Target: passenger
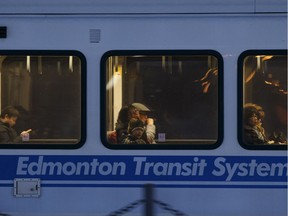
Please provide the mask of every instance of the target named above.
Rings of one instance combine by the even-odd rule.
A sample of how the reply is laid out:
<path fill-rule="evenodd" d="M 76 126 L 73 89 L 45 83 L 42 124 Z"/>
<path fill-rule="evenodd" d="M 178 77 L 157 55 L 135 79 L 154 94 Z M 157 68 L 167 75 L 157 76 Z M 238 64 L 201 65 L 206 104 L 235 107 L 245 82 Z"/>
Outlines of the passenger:
<path fill-rule="evenodd" d="M 140 103 L 134 103 L 128 106 L 123 107 L 120 111 L 118 117 L 115 130 L 116 130 L 117 143 L 122 143 L 123 139 L 125 139 L 128 135 L 128 124 L 130 120 L 130 119 L 135 118 L 142 120 L 144 124 L 144 129 L 145 131 L 142 138 L 149 144 L 156 143 L 155 140 L 156 128 L 154 124 L 154 120 L 152 118 L 148 118 L 148 114 L 147 113 L 151 111 L 144 105 Z"/>
<path fill-rule="evenodd" d="M 116 143 L 121 143 L 123 139 L 127 137 L 128 135 L 128 131 L 129 116 L 129 110 L 128 106 L 123 106 L 119 112 L 117 120 L 115 129 L 116 133 Z"/>
<path fill-rule="evenodd" d="M 139 113 L 137 109 L 135 107 L 131 106 L 123 106 L 119 112 L 117 120 L 114 131 L 109 131 L 107 134 L 107 139 L 109 143 L 113 144 L 122 143 L 123 139 L 125 139 L 128 135 L 128 124 L 130 119 L 133 118 L 139 118 Z"/>
<path fill-rule="evenodd" d="M 275 142 L 273 141 L 269 141 L 266 136 L 264 127 L 262 125 L 262 121 L 265 115 L 265 113 L 262 108 L 261 106 L 255 104 L 249 103 L 244 106 L 244 142 L 247 144 L 271 144 Z"/>
<path fill-rule="evenodd" d="M 142 137 L 145 131 L 144 124 L 141 120 L 136 118 L 132 118 L 129 122 L 128 127 L 128 136 L 124 139 L 123 139 L 122 143 L 125 144 L 147 144 L 147 143 Z"/>
<path fill-rule="evenodd" d="M 0 120 L 0 143 L 21 143 L 24 137 L 27 137 L 27 133 L 28 135 L 30 131 L 31 133 L 31 129 L 21 132 L 20 137 L 17 133 L 13 128 L 13 127 L 16 123 L 17 120 L 19 116 L 19 111 L 15 108 L 11 106 L 8 106 L 1 111 Z"/>
<path fill-rule="evenodd" d="M 131 117 L 135 118 L 139 118 L 144 124 L 145 128 L 145 131 L 142 137 L 147 143 L 152 144 L 157 143 L 155 142 L 156 128 L 154 124 L 154 120 L 152 118 L 148 118 L 148 113 L 150 113 L 152 111 L 144 105 L 140 103 L 133 103 L 129 106 L 132 107 L 132 108 L 130 108 L 133 112 L 132 111 Z M 134 110 L 133 108 L 134 107 Z"/>

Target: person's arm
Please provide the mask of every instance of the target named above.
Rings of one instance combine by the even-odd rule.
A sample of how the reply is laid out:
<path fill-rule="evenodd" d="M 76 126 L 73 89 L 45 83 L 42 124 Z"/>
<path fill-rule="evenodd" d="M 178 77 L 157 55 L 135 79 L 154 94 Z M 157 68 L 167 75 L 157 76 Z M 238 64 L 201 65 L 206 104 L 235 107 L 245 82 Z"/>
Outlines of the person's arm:
<path fill-rule="evenodd" d="M 9 130 L 1 130 L 0 133 L 0 143 L 10 144 L 15 143 L 20 143 L 22 142 L 22 138 L 21 137 L 17 135 L 16 131 L 12 129 L 13 130 L 7 131 Z"/>
<path fill-rule="evenodd" d="M 156 127 L 155 127 L 153 119 L 149 118 L 147 119 L 146 132 L 147 140 L 149 143 L 150 144 L 156 143 L 155 140 L 156 131 Z"/>
<path fill-rule="evenodd" d="M 257 134 L 254 130 L 250 129 L 251 130 L 246 130 L 244 134 L 244 140 L 246 144 L 264 144 L 265 142 L 265 141 L 259 138 Z"/>

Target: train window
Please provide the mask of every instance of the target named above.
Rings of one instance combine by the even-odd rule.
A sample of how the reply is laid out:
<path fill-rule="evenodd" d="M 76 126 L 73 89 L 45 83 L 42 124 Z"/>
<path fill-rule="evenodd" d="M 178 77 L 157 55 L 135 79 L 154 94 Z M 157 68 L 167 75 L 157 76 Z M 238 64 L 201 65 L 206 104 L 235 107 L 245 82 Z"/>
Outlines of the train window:
<path fill-rule="evenodd" d="M 19 51 L 7 52 L 1 51 L 0 56 L 1 99 L 0 104 L 1 108 L 0 125 L 0 148 L 77 148 L 83 144 L 84 136 L 83 130 L 84 124 L 83 108 L 84 96 L 85 58 L 81 53 L 74 51 L 65 52 L 61 51 L 54 52 L 50 51 Z M 12 123 L 17 120 L 16 124 Z"/>
<path fill-rule="evenodd" d="M 101 65 L 103 102 L 102 111 L 102 141 L 108 148 L 145 149 L 210 149 L 218 147 L 222 141 L 222 75 L 223 60 L 220 54 L 214 51 L 110 51 L 103 55 Z"/>
<path fill-rule="evenodd" d="M 240 97 L 238 128 L 238 138 L 240 143 L 244 148 L 251 149 L 287 149 L 287 51 L 247 51 L 242 54 L 239 59 L 239 91 Z"/>

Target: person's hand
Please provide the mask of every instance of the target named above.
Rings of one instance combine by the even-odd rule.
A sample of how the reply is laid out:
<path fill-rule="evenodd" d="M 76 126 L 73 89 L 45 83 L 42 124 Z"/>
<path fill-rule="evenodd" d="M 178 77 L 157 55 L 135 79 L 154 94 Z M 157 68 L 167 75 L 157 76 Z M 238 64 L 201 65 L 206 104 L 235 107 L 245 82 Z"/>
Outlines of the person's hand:
<path fill-rule="evenodd" d="M 30 130 L 22 131 L 20 135 L 22 136 L 22 133 L 23 135 L 31 132 L 32 130 L 33 129 L 28 129 Z"/>
<path fill-rule="evenodd" d="M 30 137 L 29 132 L 33 131 L 31 130 L 33 129 L 28 129 L 30 130 L 22 131 L 20 135 L 22 139 L 22 141 L 29 141 Z"/>
<path fill-rule="evenodd" d="M 33 130 L 31 129 L 24 131 L 21 132 L 20 136 L 23 137 L 27 136 L 27 134 L 28 134 Z"/>
<path fill-rule="evenodd" d="M 149 125 L 153 125 L 154 123 L 154 119 L 150 118 L 147 119 L 147 124 Z"/>

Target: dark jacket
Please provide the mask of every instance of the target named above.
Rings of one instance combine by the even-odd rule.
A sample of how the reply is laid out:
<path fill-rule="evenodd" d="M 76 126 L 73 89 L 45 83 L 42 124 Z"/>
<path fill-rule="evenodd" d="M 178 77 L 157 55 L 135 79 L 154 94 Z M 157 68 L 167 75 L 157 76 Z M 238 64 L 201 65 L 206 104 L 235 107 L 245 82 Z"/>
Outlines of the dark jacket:
<path fill-rule="evenodd" d="M 251 127 L 246 125 L 245 127 L 244 125 L 244 142 L 247 144 L 264 144 L 268 142 L 268 141 L 263 133 L 255 127 Z"/>
<path fill-rule="evenodd" d="M 16 134 L 18 133 L 6 123 L 4 123 L 0 121 L 0 143 L 20 143 L 22 142 L 22 138 Z"/>

